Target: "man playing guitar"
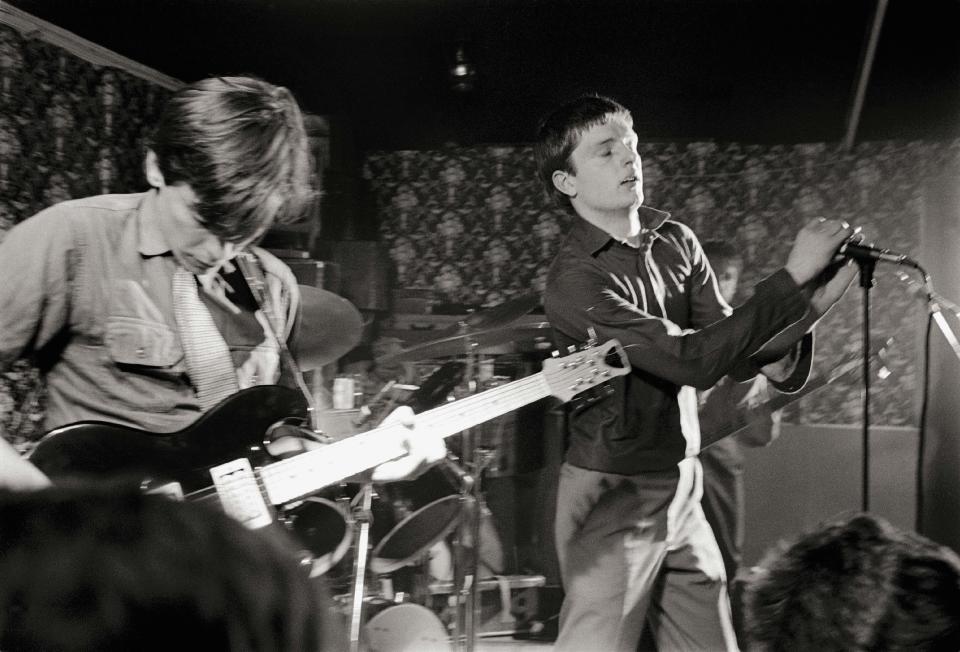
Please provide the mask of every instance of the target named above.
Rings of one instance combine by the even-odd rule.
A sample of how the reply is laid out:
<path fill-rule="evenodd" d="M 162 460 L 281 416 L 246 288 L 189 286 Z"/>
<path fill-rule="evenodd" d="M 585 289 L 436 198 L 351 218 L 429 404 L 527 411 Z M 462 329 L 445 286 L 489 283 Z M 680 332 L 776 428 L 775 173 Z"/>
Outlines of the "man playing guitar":
<path fill-rule="evenodd" d="M 301 323 L 300 293 L 293 274 L 282 262 L 254 244 L 273 225 L 298 218 L 315 198 L 307 137 L 296 101 L 288 90 L 248 77 L 205 79 L 176 91 L 169 101 L 145 157 L 144 171 L 151 189 L 145 193 L 91 197 L 56 204 L 12 228 L 0 245 L 0 273 L 6 281 L 0 288 L 0 371 L 22 356 L 35 356 L 49 389 L 44 424 L 48 430 L 79 421 L 97 420 L 153 432 L 173 432 L 186 427 L 223 399 L 249 386 L 275 384 L 297 386 L 296 372 L 283 363 L 284 347 L 296 357 L 301 334 L 312 325 Z M 410 430 L 404 445 L 409 454 L 374 471 L 377 480 L 399 479 L 416 473 L 445 454 L 442 439 Z M 21 461 L 1 466 L 12 482 L 43 478 Z M 243 255 L 262 287 L 252 289 L 236 262 Z M 412 413 L 402 412 L 392 417 L 412 426 Z M 6 442 L 0 453 L 13 458 Z"/>

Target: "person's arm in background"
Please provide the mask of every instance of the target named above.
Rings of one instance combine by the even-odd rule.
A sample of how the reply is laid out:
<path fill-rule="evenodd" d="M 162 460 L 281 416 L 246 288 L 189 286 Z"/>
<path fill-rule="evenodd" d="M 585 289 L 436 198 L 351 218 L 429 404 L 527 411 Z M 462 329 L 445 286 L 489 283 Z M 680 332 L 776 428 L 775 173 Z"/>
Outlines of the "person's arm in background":
<path fill-rule="evenodd" d="M 771 398 L 772 391 L 765 375 L 758 375 L 752 382 L 745 384 L 746 389 L 743 396 L 736 404 L 737 410 L 752 410 L 756 411 L 755 419 L 750 422 L 748 426 L 733 437 L 746 447 L 760 447 L 767 446 L 779 437 L 780 432 L 781 410 L 771 411 L 766 405 Z"/>

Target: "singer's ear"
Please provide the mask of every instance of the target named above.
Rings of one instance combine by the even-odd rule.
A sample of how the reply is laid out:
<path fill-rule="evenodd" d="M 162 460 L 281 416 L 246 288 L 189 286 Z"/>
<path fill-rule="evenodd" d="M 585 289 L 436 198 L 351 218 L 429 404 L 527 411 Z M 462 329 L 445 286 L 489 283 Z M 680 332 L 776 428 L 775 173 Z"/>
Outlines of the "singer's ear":
<path fill-rule="evenodd" d="M 554 187 L 562 193 L 570 197 L 576 197 L 577 193 L 576 184 L 576 176 L 565 170 L 555 170 L 551 177 Z"/>

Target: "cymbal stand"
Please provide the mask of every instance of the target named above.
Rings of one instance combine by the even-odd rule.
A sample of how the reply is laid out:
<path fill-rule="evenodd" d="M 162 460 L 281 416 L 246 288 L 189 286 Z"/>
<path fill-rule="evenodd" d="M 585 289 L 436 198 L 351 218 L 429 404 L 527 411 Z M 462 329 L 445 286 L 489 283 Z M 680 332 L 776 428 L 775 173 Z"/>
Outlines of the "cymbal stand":
<path fill-rule="evenodd" d="M 453 584 L 452 589 L 454 601 L 453 608 L 453 626 L 452 637 L 456 651 L 462 650 L 464 639 L 469 640 L 472 635 L 470 631 L 471 623 L 465 614 L 471 610 L 469 603 L 470 597 L 470 589 L 473 583 L 473 575 L 470 570 L 470 566 L 466 562 L 466 550 L 470 542 L 466 541 L 466 531 L 461 517 L 454 542 L 453 561 Z M 461 470 L 460 476 L 459 511 L 461 515 L 469 511 L 473 498 L 471 494 L 474 481 L 473 476 Z"/>
<path fill-rule="evenodd" d="M 461 432 L 461 460 L 466 470 L 461 486 L 461 519 L 455 546 L 454 563 L 455 624 L 453 636 L 456 651 L 474 652 L 477 622 L 480 610 L 479 587 L 480 557 L 480 521 L 484 506 L 482 492 L 482 474 L 493 458 L 493 452 L 477 446 L 474 428 Z M 466 365 L 464 376 L 467 380 L 469 394 L 480 392 L 479 356 L 471 340 L 468 335 L 464 340 L 465 345 Z"/>
<path fill-rule="evenodd" d="M 355 508 L 353 512 L 353 526 L 358 530 L 353 575 L 354 580 L 349 633 L 350 652 L 360 652 L 360 630 L 362 618 L 367 560 L 369 553 L 369 531 L 372 518 L 371 509 L 373 494 L 373 488 L 371 483 L 365 483 L 361 490 L 360 506 Z"/>
<path fill-rule="evenodd" d="M 466 602 L 465 625 L 466 652 L 473 652 L 476 639 L 476 628 L 482 606 L 479 591 L 481 561 L 480 556 L 480 533 L 481 519 L 485 509 L 485 505 L 482 492 L 482 480 L 483 474 L 493 457 L 494 451 L 481 447 L 474 447 L 475 458 L 472 489 L 473 493 L 472 499 L 468 502 L 465 520 L 470 529 L 470 553 L 469 568 L 471 580 L 469 587 L 469 594 Z"/>

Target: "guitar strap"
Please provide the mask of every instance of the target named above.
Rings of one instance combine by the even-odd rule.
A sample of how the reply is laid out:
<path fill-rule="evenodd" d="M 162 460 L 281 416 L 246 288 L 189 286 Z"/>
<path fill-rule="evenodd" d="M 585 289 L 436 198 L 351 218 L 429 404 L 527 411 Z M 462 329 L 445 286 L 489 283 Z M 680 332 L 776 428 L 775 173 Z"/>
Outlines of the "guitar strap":
<path fill-rule="evenodd" d="M 305 383 L 302 372 L 280 332 L 282 322 L 276 313 L 268 296 L 265 277 L 259 261 L 255 254 L 248 252 L 243 252 L 234 259 L 245 280 L 258 307 L 262 312 L 265 318 L 265 328 L 267 335 L 273 339 L 277 346 L 280 358 L 281 367 L 288 373 L 306 399 L 312 422 L 316 418 L 317 412 L 313 395 Z"/>

